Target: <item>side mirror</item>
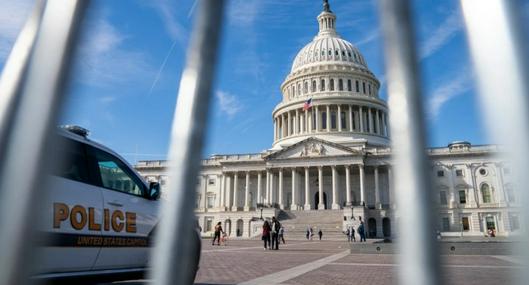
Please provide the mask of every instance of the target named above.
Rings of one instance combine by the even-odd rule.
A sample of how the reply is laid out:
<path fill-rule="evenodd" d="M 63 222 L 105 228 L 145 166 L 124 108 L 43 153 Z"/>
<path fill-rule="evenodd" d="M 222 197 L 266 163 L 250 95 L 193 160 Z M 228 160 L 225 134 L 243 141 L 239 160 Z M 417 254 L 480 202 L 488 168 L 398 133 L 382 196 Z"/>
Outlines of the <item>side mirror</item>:
<path fill-rule="evenodd" d="M 161 194 L 160 184 L 157 182 L 150 182 L 149 187 L 148 199 L 155 200 L 159 199 L 159 198 Z"/>

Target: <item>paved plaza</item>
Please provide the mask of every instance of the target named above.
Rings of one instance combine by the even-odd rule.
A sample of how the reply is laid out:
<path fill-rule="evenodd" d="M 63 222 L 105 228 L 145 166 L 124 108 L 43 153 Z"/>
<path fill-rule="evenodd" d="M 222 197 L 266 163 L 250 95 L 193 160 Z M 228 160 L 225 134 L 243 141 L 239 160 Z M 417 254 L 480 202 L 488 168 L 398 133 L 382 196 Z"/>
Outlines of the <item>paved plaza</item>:
<path fill-rule="evenodd" d="M 287 241 L 287 245 L 282 245 L 278 251 L 264 251 L 261 242 L 257 240 L 242 240 L 240 241 L 231 241 L 228 246 L 211 246 L 208 241 L 204 241 L 199 273 L 196 279 L 196 284 L 321 284 L 329 285 L 334 284 L 394 284 L 396 280 L 396 271 L 398 267 L 394 255 L 380 254 L 350 254 L 347 242 L 331 241 Z M 443 256 L 443 275 L 447 284 L 510 284 L 513 271 L 519 268 L 516 259 L 508 256 L 470 255 Z"/>

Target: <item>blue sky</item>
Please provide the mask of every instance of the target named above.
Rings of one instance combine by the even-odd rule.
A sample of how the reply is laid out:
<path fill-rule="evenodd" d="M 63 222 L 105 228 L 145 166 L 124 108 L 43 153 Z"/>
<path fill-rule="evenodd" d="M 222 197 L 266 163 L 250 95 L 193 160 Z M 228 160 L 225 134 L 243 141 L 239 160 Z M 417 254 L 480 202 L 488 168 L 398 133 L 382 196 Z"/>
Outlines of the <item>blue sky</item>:
<path fill-rule="evenodd" d="M 156 1 L 115 1 L 93 0 L 82 28 L 82 37 L 75 57 L 68 102 L 61 117 L 61 123 L 78 124 L 91 129 L 91 138 L 111 147 L 132 162 L 144 159 L 165 159 L 179 81 L 183 66 L 193 18 L 195 14 L 195 1 L 160 0 Z M 259 152 L 271 147 L 273 130 L 271 112 L 281 98 L 279 87 L 291 68 L 292 61 L 299 50 L 312 39 L 317 32 L 316 16 L 320 13 L 322 3 L 318 0 L 231 0 L 227 9 L 210 117 L 204 156 L 212 154 Z M 466 140 L 476 144 L 494 143 L 486 138 L 477 101 L 465 34 L 458 1 L 415 0 L 414 7 L 419 52 L 430 146 L 445 146 L 453 140 Z M 370 68 L 384 85 L 379 96 L 386 100 L 383 49 L 375 1 L 330 0 L 331 8 L 337 15 L 337 28 L 342 37 L 356 45 L 364 55 Z M 4 64 L 14 40 L 31 8 L 33 0 L 3 0 L 0 6 L 0 69 Z M 527 3 L 523 11 L 529 11 Z"/>

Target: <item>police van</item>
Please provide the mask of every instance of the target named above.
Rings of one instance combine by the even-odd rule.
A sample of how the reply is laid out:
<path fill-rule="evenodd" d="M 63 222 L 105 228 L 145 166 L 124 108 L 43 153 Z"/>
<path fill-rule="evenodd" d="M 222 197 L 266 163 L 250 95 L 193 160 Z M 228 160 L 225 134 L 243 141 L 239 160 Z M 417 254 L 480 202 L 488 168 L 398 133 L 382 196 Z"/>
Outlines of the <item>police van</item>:
<path fill-rule="evenodd" d="M 58 135 L 53 150 L 58 157 L 63 156 L 65 159 L 47 175 L 49 193 L 45 197 L 41 226 L 46 238 L 44 244 L 40 247 L 42 259 L 38 265 L 39 277 L 50 278 L 93 274 L 138 272 L 146 269 L 155 228 L 159 220 L 158 212 L 160 204 L 160 184 L 153 182 L 147 184 L 135 170 L 118 155 L 110 149 L 87 138 L 88 131 L 78 126 L 65 126 L 56 131 Z M 197 237 L 198 255 L 193 262 L 197 265 L 200 252 L 200 242 Z"/>

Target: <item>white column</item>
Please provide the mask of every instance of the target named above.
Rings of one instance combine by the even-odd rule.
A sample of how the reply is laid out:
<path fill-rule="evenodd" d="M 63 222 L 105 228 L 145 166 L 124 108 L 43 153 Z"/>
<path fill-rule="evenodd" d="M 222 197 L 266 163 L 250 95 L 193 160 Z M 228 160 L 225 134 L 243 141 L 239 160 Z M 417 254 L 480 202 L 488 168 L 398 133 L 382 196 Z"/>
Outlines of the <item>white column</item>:
<path fill-rule="evenodd" d="M 202 205 L 203 211 L 206 211 L 207 207 L 207 196 L 206 198 L 207 190 L 207 177 L 208 176 L 204 175 L 202 177 L 202 194 L 201 192 L 202 200 Z"/>
<path fill-rule="evenodd" d="M 217 179 L 219 187 L 219 192 L 218 190 L 219 195 L 217 196 L 216 203 L 217 208 L 220 208 L 221 206 L 222 194 L 223 180 L 223 176 L 222 174 L 218 174 L 217 177 Z"/>
<path fill-rule="evenodd" d="M 350 174 L 350 167 L 349 165 L 345 165 L 346 181 L 346 206 L 350 206 L 352 205 L 351 200 Z"/>
<path fill-rule="evenodd" d="M 337 177 L 336 166 L 332 165 L 334 166 L 331 166 L 332 174 L 332 209 L 340 209 L 340 205 L 338 203 L 337 183 L 336 181 Z"/>
<path fill-rule="evenodd" d="M 282 138 L 286 137 L 287 135 L 287 129 L 285 125 L 286 125 L 286 122 L 284 114 L 281 115 L 282 125 Z"/>
<path fill-rule="evenodd" d="M 322 166 L 318 166 L 318 178 L 319 184 L 318 182 L 319 188 L 319 197 L 318 210 L 324 210 L 325 205 L 323 203 L 323 175 Z"/>
<path fill-rule="evenodd" d="M 232 187 L 231 180 L 231 176 L 228 175 L 226 179 L 227 179 L 227 183 L 226 185 L 225 192 L 226 196 L 225 205 L 227 208 L 227 210 L 230 210 L 231 208 L 231 191 Z"/>
<path fill-rule="evenodd" d="M 309 177 L 309 168 L 307 167 L 305 167 L 305 189 L 305 201 L 304 210 L 310 210 L 311 206 L 310 192 Z"/>
<path fill-rule="evenodd" d="M 338 113 L 336 117 L 338 122 L 338 131 L 340 132 L 342 131 L 342 127 L 341 112 L 341 105 L 338 105 L 337 110 Z"/>
<path fill-rule="evenodd" d="M 375 206 L 377 209 L 381 209 L 382 207 L 380 196 L 379 173 L 379 169 L 377 165 L 374 169 L 375 189 Z"/>
<path fill-rule="evenodd" d="M 281 167 L 279 170 L 279 183 L 278 190 L 279 188 L 278 195 L 278 202 L 280 209 L 284 209 L 283 200 L 283 170 Z"/>
<path fill-rule="evenodd" d="M 352 132 L 353 132 L 354 128 L 353 130 L 353 114 L 352 105 L 349 105 L 349 131 Z"/>
<path fill-rule="evenodd" d="M 379 110 L 377 108 L 376 110 L 376 121 L 375 119 L 376 127 L 376 131 L 377 131 L 376 133 L 380 135 L 382 134 L 382 132 L 380 128 L 379 114 Z"/>
<path fill-rule="evenodd" d="M 363 110 L 362 106 L 359 106 L 359 118 L 360 132 L 364 132 L 365 130 L 364 131 L 363 117 L 363 113 L 362 108 Z"/>
<path fill-rule="evenodd" d="M 269 202 L 270 205 L 274 205 L 275 201 L 275 195 L 274 197 L 275 192 L 274 177 L 274 173 L 275 172 L 271 171 L 270 176 L 270 181 Z"/>
<path fill-rule="evenodd" d="M 373 132 L 373 124 L 371 108 L 367 108 L 368 116 L 368 125 L 369 127 L 368 132 L 371 133 Z"/>
<path fill-rule="evenodd" d="M 291 173 L 292 177 L 291 180 L 292 184 L 291 187 L 292 199 L 290 207 L 290 210 L 298 210 L 297 195 L 297 188 L 296 181 L 297 183 L 296 174 L 296 169 L 294 168 L 292 168 Z"/>
<path fill-rule="evenodd" d="M 326 122 L 327 120 L 326 125 L 327 123 L 326 128 L 327 126 L 326 131 L 329 132 L 330 132 L 331 128 L 331 122 L 330 109 L 330 105 L 327 105 L 326 108 Z"/>
<path fill-rule="evenodd" d="M 393 208 L 394 208 L 395 202 L 394 194 L 393 179 L 392 167 L 389 165 L 387 166 L 388 184 L 389 199 L 390 207 Z"/>
<path fill-rule="evenodd" d="M 299 109 L 296 109 L 295 114 L 295 134 L 299 134 L 300 132 L 300 122 Z"/>
<path fill-rule="evenodd" d="M 264 203 L 266 204 L 270 204 L 270 203 L 269 196 L 270 198 L 269 192 L 271 187 L 270 184 L 270 169 L 267 169 L 266 172 L 266 179 L 265 196 Z"/>
<path fill-rule="evenodd" d="M 289 136 L 292 135 L 293 132 L 292 127 L 293 127 L 292 124 L 291 113 L 289 110 L 287 115 L 288 125 L 287 123 L 288 127 L 288 134 Z"/>
<path fill-rule="evenodd" d="M 226 176 L 224 173 L 222 176 L 221 197 L 221 202 L 220 206 L 223 211 L 225 211 L 226 201 L 225 196 L 226 198 L 226 180 L 227 182 Z"/>
<path fill-rule="evenodd" d="M 274 123 L 273 121 L 274 127 L 274 141 L 277 140 L 277 121 L 275 117 L 274 119 Z"/>
<path fill-rule="evenodd" d="M 237 211 L 238 207 L 238 174 L 236 171 L 234 174 L 234 183 L 233 198 L 233 202 L 232 211 Z"/>
<path fill-rule="evenodd" d="M 365 192 L 364 181 L 365 179 L 364 166 L 365 165 L 361 164 L 359 166 L 359 172 L 360 190 L 360 205 L 365 206 L 366 201 L 365 200 Z"/>
<path fill-rule="evenodd" d="M 250 177 L 250 173 L 248 170 L 246 173 L 245 190 L 245 198 L 244 211 L 249 211 L 250 207 L 249 200 Z"/>
<path fill-rule="evenodd" d="M 262 181 L 262 175 L 261 171 L 258 172 L 257 183 L 257 194 L 256 203 L 262 203 L 262 192 L 261 187 Z"/>
<path fill-rule="evenodd" d="M 454 176 L 453 178 L 455 168 L 453 165 L 449 165 L 451 166 L 448 166 L 448 170 L 449 190 L 449 203 L 448 203 L 450 208 L 454 208 L 456 206 L 455 195 L 455 189 Z M 439 194 L 436 195 L 439 196 Z"/>
<path fill-rule="evenodd" d="M 307 133 L 311 132 L 311 129 L 309 127 L 309 122 L 310 120 L 308 114 L 308 110 L 305 110 L 304 112 L 305 128 L 305 133 Z"/>

